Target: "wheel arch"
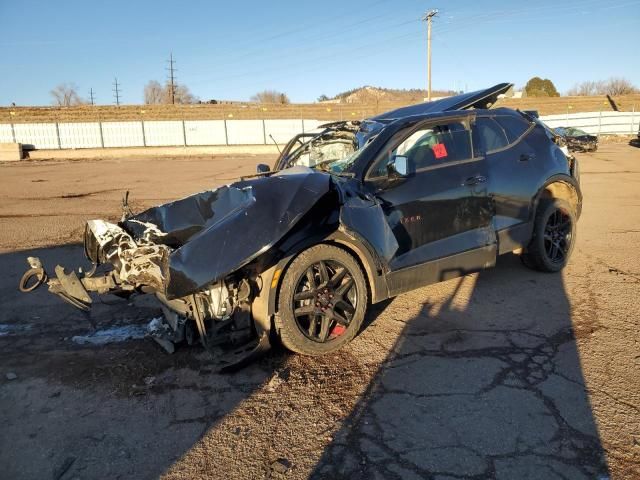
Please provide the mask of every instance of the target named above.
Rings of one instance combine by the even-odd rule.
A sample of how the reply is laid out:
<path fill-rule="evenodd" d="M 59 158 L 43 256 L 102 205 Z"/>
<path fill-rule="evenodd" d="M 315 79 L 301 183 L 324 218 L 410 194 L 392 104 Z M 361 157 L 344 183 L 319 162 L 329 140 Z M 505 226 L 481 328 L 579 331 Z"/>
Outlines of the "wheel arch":
<path fill-rule="evenodd" d="M 534 199 L 534 203 L 532 211 L 532 220 L 534 219 L 541 201 L 548 199 L 562 199 L 566 201 L 575 208 L 576 217 L 579 217 L 582 209 L 582 194 L 579 185 L 575 179 L 568 175 L 561 174 L 555 175 L 547 179 L 539 189 Z"/>
<path fill-rule="evenodd" d="M 336 231 L 329 235 L 313 237 L 304 239 L 293 246 L 281 257 L 279 261 L 261 274 L 262 280 L 262 288 L 254 300 L 253 316 L 255 321 L 270 329 L 272 316 L 276 314 L 282 282 L 286 272 L 295 258 L 304 251 L 316 245 L 322 244 L 331 245 L 341 249 L 352 255 L 364 273 L 367 289 L 368 297 L 373 304 L 388 298 L 388 291 L 386 283 L 386 278 L 373 255 L 366 246 L 359 241 L 340 231 Z"/>

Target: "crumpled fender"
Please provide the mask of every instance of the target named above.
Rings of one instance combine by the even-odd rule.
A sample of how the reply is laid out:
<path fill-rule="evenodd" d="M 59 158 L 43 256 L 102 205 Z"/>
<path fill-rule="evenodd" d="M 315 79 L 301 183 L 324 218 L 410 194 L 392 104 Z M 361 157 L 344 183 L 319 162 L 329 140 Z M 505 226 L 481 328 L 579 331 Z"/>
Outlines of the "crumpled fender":
<path fill-rule="evenodd" d="M 165 273 L 165 296 L 170 299 L 183 297 L 203 289 L 208 285 L 243 267 L 276 244 L 330 189 L 330 176 L 305 167 L 295 167 L 270 176 L 238 182 L 212 191 L 199 193 L 178 201 L 152 208 L 123 222 L 122 226 L 136 238 L 151 234 L 153 242 L 168 244 L 175 248 L 169 256 Z"/>
<path fill-rule="evenodd" d="M 356 238 L 362 243 L 369 246 L 377 258 L 386 266 L 395 255 L 399 247 L 396 237 L 391 229 L 378 199 L 370 193 L 366 192 L 356 180 L 348 180 L 335 183 L 341 195 L 340 224 L 340 229 L 351 236 Z"/>

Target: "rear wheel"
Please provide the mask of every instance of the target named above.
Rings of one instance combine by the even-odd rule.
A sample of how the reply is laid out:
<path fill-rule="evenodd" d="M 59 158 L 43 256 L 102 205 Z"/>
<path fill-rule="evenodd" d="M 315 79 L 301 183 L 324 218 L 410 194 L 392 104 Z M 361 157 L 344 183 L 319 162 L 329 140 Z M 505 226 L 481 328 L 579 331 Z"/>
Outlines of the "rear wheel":
<path fill-rule="evenodd" d="M 521 258 L 523 262 L 527 267 L 546 272 L 557 272 L 563 269 L 568 262 L 574 246 L 576 234 L 576 213 L 569 203 L 561 199 L 550 199 L 541 201 L 536 216 L 532 240 Z"/>
<path fill-rule="evenodd" d="M 353 339 L 358 332 L 363 321 L 367 305 L 367 289 L 364 275 L 358 263 L 350 254 L 339 248 L 328 245 L 317 245 L 299 254 L 291 264 L 283 277 L 275 323 L 283 345 L 293 351 L 308 355 L 321 355 L 335 351 Z"/>

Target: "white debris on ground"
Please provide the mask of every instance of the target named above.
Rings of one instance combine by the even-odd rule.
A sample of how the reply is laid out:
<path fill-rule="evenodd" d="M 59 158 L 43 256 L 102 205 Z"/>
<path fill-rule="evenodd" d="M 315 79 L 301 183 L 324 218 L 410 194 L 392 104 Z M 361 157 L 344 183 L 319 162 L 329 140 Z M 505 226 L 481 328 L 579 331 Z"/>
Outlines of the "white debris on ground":
<path fill-rule="evenodd" d="M 161 317 L 158 317 L 154 318 L 147 324 L 146 329 L 148 334 L 153 336 L 154 334 L 158 334 L 162 331 L 163 327 L 163 318 Z"/>
<path fill-rule="evenodd" d="M 8 335 L 26 331 L 31 329 L 32 325 L 28 324 L 17 325 L 5 324 L 0 324 L 0 337 Z"/>
<path fill-rule="evenodd" d="M 127 326 L 122 326 L 109 328 L 102 330 L 97 330 L 89 335 L 79 336 L 74 336 L 70 339 L 75 343 L 82 345 L 88 344 L 99 345 L 103 345 L 111 343 L 123 342 L 129 340 L 144 338 L 147 334 L 147 325 L 129 325 Z"/>

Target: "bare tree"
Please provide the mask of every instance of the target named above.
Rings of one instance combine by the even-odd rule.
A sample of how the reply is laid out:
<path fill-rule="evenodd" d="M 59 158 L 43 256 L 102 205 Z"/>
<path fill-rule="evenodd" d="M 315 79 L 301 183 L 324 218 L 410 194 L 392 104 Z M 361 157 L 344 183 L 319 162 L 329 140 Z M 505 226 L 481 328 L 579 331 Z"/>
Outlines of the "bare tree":
<path fill-rule="evenodd" d="M 52 103 L 58 106 L 73 106 L 85 103 L 80 97 L 77 92 L 78 88 L 75 84 L 69 83 L 62 83 L 49 92 L 53 98 Z"/>
<path fill-rule="evenodd" d="M 618 77 L 611 77 L 606 83 L 606 90 L 605 94 L 612 96 L 616 96 L 637 93 L 638 89 L 629 81 L 626 79 Z"/>
<path fill-rule="evenodd" d="M 638 92 L 638 90 L 632 83 L 625 79 L 612 77 L 608 80 L 592 81 L 586 81 L 576 84 L 566 93 L 571 96 L 583 96 L 606 95 L 614 96 L 630 94 Z"/>
<path fill-rule="evenodd" d="M 157 81 L 151 80 L 144 86 L 144 100 L 145 104 L 167 104 L 171 103 L 171 86 L 168 82 L 164 87 Z M 190 104 L 198 102 L 198 98 L 193 95 L 187 86 L 183 85 L 175 85 L 174 90 L 175 104 Z"/>
<path fill-rule="evenodd" d="M 193 104 L 198 102 L 198 98 L 192 94 L 187 86 L 181 84 L 174 86 L 174 95 L 176 104 Z M 170 103 L 170 85 L 167 85 L 166 94 L 166 103 Z"/>
<path fill-rule="evenodd" d="M 152 80 L 145 85 L 144 90 L 144 104 L 159 104 L 164 103 L 164 90 L 161 84 L 158 81 Z"/>
<path fill-rule="evenodd" d="M 265 90 L 258 93 L 251 97 L 251 101 L 259 103 L 284 104 L 291 103 L 287 95 L 281 92 L 274 90 Z"/>

